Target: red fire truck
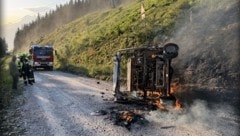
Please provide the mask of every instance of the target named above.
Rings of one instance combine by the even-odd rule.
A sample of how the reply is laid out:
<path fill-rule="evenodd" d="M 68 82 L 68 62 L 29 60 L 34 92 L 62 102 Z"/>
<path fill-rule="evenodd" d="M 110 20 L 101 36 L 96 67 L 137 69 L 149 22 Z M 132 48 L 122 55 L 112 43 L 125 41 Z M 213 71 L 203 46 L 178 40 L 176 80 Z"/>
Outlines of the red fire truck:
<path fill-rule="evenodd" d="M 53 46 L 47 45 L 42 46 L 38 45 L 32 45 L 30 49 L 29 50 L 30 55 L 31 53 L 32 58 L 31 62 L 34 69 L 41 68 L 52 70 L 53 70 L 53 63 L 54 59 L 53 54 Z"/>

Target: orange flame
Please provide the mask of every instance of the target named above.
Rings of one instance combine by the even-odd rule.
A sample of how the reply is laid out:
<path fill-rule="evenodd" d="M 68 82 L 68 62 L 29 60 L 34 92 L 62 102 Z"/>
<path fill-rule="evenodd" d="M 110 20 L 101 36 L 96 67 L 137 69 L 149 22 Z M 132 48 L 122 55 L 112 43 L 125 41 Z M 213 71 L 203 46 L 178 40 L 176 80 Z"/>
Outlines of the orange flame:
<path fill-rule="evenodd" d="M 133 112 L 124 112 L 121 116 L 120 118 L 123 120 L 128 121 L 126 122 L 131 122 L 133 120 L 134 114 Z"/>
<path fill-rule="evenodd" d="M 166 111 L 168 111 L 167 107 L 163 105 L 162 105 L 160 100 L 156 100 L 154 104 L 156 106 L 160 109 Z"/>
<path fill-rule="evenodd" d="M 175 108 L 173 109 L 177 110 L 181 110 L 183 106 L 178 98 L 175 103 Z"/>
<path fill-rule="evenodd" d="M 179 87 L 177 83 L 173 83 L 171 86 L 170 91 L 171 94 L 176 92 L 176 91 Z"/>

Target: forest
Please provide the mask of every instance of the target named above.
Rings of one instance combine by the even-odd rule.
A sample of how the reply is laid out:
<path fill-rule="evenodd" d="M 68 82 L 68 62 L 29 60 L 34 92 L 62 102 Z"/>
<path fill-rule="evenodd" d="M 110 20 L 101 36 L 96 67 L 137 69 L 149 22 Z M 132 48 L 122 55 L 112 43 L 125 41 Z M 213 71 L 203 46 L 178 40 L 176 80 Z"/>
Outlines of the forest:
<path fill-rule="evenodd" d="M 38 15 L 37 19 L 29 23 L 22 26 L 22 28 L 18 28 L 18 29 L 15 35 L 14 44 L 14 50 L 22 49 L 23 48 L 28 47 L 32 44 L 37 40 L 47 34 L 48 34 L 58 28 L 65 24 L 66 24 L 80 17 L 95 11 L 117 7 L 119 5 L 133 1 L 134 0 L 83 0 L 85 1 L 79 0 L 71 0 L 67 3 L 62 5 L 57 5 L 55 10 L 52 10 L 48 12 L 43 16 Z"/>

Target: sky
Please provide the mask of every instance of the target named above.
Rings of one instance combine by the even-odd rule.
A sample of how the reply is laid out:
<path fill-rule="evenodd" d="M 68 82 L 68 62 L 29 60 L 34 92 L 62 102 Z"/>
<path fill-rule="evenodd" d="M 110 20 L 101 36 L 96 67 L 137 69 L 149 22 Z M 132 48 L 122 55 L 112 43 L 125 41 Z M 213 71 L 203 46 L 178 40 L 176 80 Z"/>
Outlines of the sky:
<path fill-rule="evenodd" d="M 19 26 L 20 29 L 22 25 L 26 23 L 28 23 L 36 18 L 38 13 L 41 13 L 39 14 L 43 15 L 47 12 L 52 9 L 55 9 L 56 5 L 64 4 L 65 3 L 69 1 L 70 0 L 1 0 L 2 16 L 1 22 L 3 27 L 3 37 L 5 37 L 6 41 L 7 41 L 9 50 L 11 50 L 13 47 L 13 41 L 15 34 L 16 31 Z"/>

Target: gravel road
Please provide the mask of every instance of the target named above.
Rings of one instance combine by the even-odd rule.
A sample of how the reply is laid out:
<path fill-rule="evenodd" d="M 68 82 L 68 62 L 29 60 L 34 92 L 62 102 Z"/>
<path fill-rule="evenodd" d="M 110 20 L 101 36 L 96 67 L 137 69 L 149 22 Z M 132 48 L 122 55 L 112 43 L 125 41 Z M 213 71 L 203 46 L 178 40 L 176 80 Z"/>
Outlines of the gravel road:
<path fill-rule="evenodd" d="M 230 136 L 238 136 L 239 132 L 238 128 L 240 123 L 239 116 L 236 112 L 235 107 L 225 104 L 222 105 L 216 104 L 215 108 L 210 108 L 206 100 L 195 100 L 192 104 L 180 111 L 172 111 L 166 112 L 158 110 L 143 113 L 145 122 L 137 122 L 131 125 L 131 129 L 129 130 L 121 126 L 115 125 L 113 120 L 108 113 L 106 115 L 94 116 L 95 111 L 104 110 L 106 111 L 113 107 L 125 107 L 129 105 L 116 104 L 112 101 L 113 97 L 111 91 L 112 87 L 111 83 L 83 77 L 57 71 L 38 71 L 34 73 L 36 82 L 33 86 L 26 86 L 23 95 L 26 98 L 24 104 L 20 107 L 23 125 L 25 129 L 24 135 L 29 136 L 126 136 L 173 136 L 177 135 L 182 136 L 219 136 L 223 135 Z"/>

